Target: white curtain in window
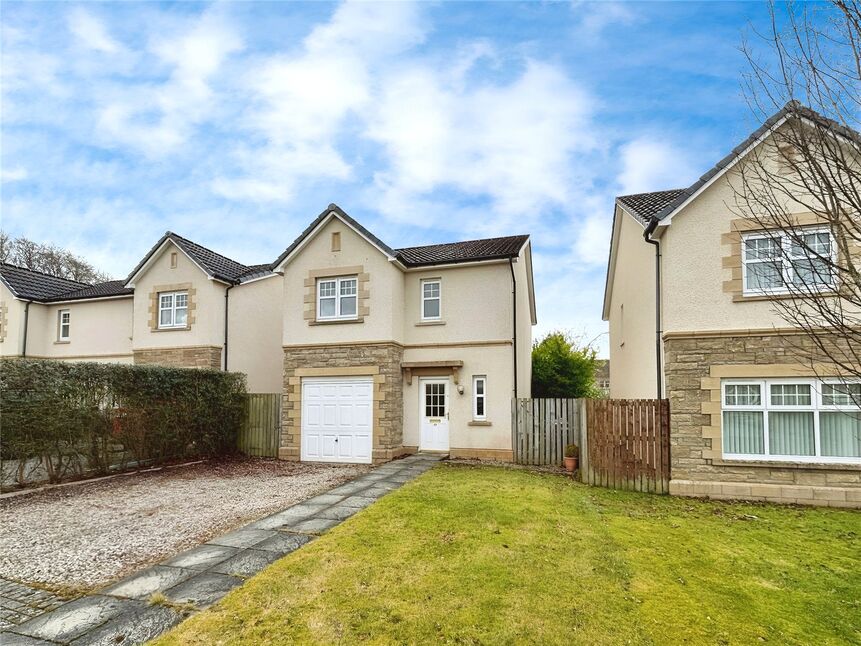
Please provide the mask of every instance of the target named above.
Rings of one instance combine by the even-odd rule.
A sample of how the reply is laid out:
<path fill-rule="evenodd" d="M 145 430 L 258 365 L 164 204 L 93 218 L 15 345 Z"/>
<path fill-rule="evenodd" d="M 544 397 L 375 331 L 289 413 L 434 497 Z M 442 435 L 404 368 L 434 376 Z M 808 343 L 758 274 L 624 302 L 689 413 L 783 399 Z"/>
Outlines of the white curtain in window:
<path fill-rule="evenodd" d="M 820 412 L 820 431 L 821 455 L 836 457 L 861 457 L 861 413 L 847 412 L 824 412 Z"/>
<path fill-rule="evenodd" d="M 763 413 L 759 412 L 731 411 L 725 411 L 724 416 L 723 432 L 724 452 L 732 454 L 764 454 L 763 422 Z"/>
<path fill-rule="evenodd" d="M 770 411 L 769 416 L 769 447 L 771 455 L 787 455 L 810 456 L 815 455 L 814 428 L 814 415 L 813 411 L 793 412 L 782 412 Z"/>

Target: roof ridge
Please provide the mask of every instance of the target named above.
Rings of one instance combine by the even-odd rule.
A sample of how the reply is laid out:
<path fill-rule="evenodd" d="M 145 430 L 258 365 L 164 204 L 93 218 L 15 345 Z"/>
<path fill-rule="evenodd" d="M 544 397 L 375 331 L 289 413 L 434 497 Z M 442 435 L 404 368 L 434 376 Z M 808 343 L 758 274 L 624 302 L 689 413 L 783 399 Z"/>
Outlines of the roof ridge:
<path fill-rule="evenodd" d="M 238 261 L 208 247 L 172 231 L 167 230 L 164 236 L 177 238 L 182 241 L 196 246 L 208 252 L 230 261 L 245 268 L 249 268 L 250 266 Z"/>

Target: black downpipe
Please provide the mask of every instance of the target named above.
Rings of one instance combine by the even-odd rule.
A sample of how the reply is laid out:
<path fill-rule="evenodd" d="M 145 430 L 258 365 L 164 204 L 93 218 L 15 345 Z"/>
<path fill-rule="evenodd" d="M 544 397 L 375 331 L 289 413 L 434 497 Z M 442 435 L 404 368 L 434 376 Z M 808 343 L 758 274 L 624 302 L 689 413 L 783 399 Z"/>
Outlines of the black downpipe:
<path fill-rule="evenodd" d="M 32 301 L 25 301 L 25 310 L 24 325 L 23 338 L 22 357 L 26 357 L 27 347 L 28 326 L 29 314 L 29 308 Z"/>
<path fill-rule="evenodd" d="M 235 285 L 228 285 L 225 291 L 225 308 L 224 331 L 224 359 L 223 364 L 225 373 L 228 370 L 228 347 L 229 307 L 229 291 Z"/>
<path fill-rule="evenodd" d="M 660 241 L 651 239 L 651 236 L 658 224 L 659 220 L 652 218 L 644 232 L 644 238 L 647 243 L 655 246 L 655 293 L 656 315 L 656 338 L 655 342 L 657 381 L 657 398 L 661 399 L 663 395 L 662 382 L 662 354 L 661 350 L 662 324 L 661 306 L 662 302 L 661 295 L 661 252 Z"/>
<path fill-rule="evenodd" d="M 514 392 L 514 397 L 518 398 L 518 380 L 517 357 L 517 314 L 516 279 L 513 267 L 513 258 L 509 258 L 509 262 L 512 280 L 512 292 L 513 314 L 513 344 Z"/>

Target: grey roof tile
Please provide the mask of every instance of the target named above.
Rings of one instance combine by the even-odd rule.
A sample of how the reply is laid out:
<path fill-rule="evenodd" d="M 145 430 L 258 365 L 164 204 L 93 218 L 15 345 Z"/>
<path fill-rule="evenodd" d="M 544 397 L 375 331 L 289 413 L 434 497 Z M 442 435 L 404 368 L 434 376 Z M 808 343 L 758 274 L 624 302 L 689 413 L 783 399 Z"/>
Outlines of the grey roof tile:
<path fill-rule="evenodd" d="M 411 267 L 490 260 L 516 257 L 529 238 L 528 234 L 457 242 L 396 249 L 397 257 L 404 265 Z"/>
<path fill-rule="evenodd" d="M 635 194 L 617 197 L 617 201 L 619 202 L 644 225 L 655 215 L 663 210 L 666 206 L 685 192 L 685 189 L 672 189 L 661 191 Z"/>
<path fill-rule="evenodd" d="M 0 276 L 14 294 L 21 298 L 29 300 L 45 301 L 56 297 L 62 294 L 92 286 L 85 283 L 62 278 L 10 264 L 2 263 L 0 267 Z"/>

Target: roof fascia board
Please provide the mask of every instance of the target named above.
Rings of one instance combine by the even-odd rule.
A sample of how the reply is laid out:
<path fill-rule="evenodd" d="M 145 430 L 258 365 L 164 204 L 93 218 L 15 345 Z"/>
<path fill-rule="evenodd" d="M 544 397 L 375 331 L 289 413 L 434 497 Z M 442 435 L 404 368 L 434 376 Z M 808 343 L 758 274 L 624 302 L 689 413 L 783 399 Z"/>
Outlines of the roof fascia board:
<path fill-rule="evenodd" d="M 169 243 L 179 250 L 199 269 L 206 275 L 208 279 L 228 284 L 229 282 L 215 278 L 204 268 L 187 252 L 169 236 L 165 236 L 163 241 L 146 257 L 144 261 L 129 279 L 125 282 L 124 287 L 131 288 L 135 287 L 134 281 L 150 267 L 161 254 L 165 246 Z"/>
<path fill-rule="evenodd" d="M 134 298 L 134 294 L 124 294 L 122 295 L 100 296 L 76 299 L 56 300 L 51 300 L 37 301 L 46 305 L 72 304 L 74 303 L 98 301 L 114 300 Z"/>
<path fill-rule="evenodd" d="M 390 261 L 396 261 L 397 259 L 382 248 L 374 241 L 354 226 L 333 209 L 330 209 L 325 217 L 319 221 L 315 227 L 305 235 L 296 247 L 273 268 L 273 271 L 279 272 L 283 272 L 285 266 L 318 234 L 320 230 L 328 224 L 332 219 L 336 218 L 354 232 L 385 256 Z"/>
<path fill-rule="evenodd" d="M 785 123 L 788 117 L 784 115 L 758 138 L 735 156 L 733 160 L 721 169 L 710 178 L 691 195 L 671 211 L 668 215 L 661 219 L 661 225 L 668 226 L 671 222 L 673 217 L 695 200 L 716 181 L 723 176 L 732 168 L 736 165 L 754 149 L 771 136 L 774 131 L 784 123 Z"/>
<path fill-rule="evenodd" d="M 407 273 L 412 273 L 440 269 L 444 269 L 482 265 L 503 264 L 508 262 L 509 256 L 501 258 L 495 258 L 484 260 L 478 260 L 462 262 L 447 262 L 436 264 L 431 264 L 416 266 L 406 266 L 403 270 Z M 516 256 L 509 257 L 516 262 L 519 260 Z"/>
<path fill-rule="evenodd" d="M 246 285 L 264 280 L 278 276 L 283 276 L 282 273 L 273 272 L 262 276 L 258 276 L 244 281 L 240 280 L 240 282 L 236 285 L 239 286 Z"/>

